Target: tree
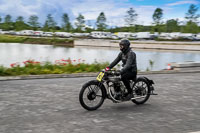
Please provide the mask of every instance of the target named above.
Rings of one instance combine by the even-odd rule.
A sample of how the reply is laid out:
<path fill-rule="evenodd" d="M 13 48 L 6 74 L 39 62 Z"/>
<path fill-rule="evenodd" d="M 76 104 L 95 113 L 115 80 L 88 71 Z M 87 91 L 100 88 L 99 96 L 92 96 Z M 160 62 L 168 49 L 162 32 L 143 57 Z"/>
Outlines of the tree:
<path fill-rule="evenodd" d="M 163 10 L 161 8 L 157 8 L 154 12 L 153 17 L 152 15 L 154 23 L 154 24 L 159 25 L 163 22 L 161 22 L 163 15 Z"/>
<path fill-rule="evenodd" d="M 18 16 L 15 23 L 15 30 L 20 31 L 21 30 L 28 29 L 28 25 L 26 23 L 25 25 L 24 18 L 22 16 Z"/>
<path fill-rule="evenodd" d="M 4 19 L 4 23 L 11 23 L 12 22 L 12 18 L 11 15 L 6 15 Z"/>
<path fill-rule="evenodd" d="M 178 25 L 179 23 L 177 18 L 177 20 L 173 19 L 169 19 L 171 20 L 167 20 L 166 25 L 166 32 L 177 32 L 181 29 L 180 28 Z"/>
<path fill-rule="evenodd" d="M 163 14 L 163 10 L 161 8 L 157 8 L 154 12 L 152 17 L 155 25 L 154 30 L 156 32 L 160 32 L 162 22 Z"/>
<path fill-rule="evenodd" d="M 197 7 L 193 4 L 191 4 L 189 8 L 187 13 L 186 14 L 185 19 L 187 19 L 187 20 L 192 22 L 196 22 L 197 20 L 200 16 L 198 13 L 197 15 L 198 8 L 199 7 Z"/>
<path fill-rule="evenodd" d="M 84 16 L 80 14 L 79 15 L 76 19 L 76 20 L 75 24 L 77 29 L 76 28 L 77 32 L 82 32 L 83 28 L 84 28 L 85 24 Z"/>
<path fill-rule="evenodd" d="M 199 32 L 199 28 L 197 24 L 197 23 L 190 21 L 188 21 L 186 25 L 183 27 L 182 32 L 187 33 L 195 33 L 195 34 Z"/>
<path fill-rule="evenodd" d="M 16 20 L 16 22 L 24 22 L 24 20 L 23 16 L 18 16 Z"/>
<path fill-rule="evenodd" d="M 136 21 L 138 15 L 134 9 L 132 8 L 130 8 L 126 13 L 128 14 L 125 16 L 125 20 L 126 24 L 127 25 L 131 27 L 135 25 L 135 21 Z"/>
<path fill-rule="evenodd" d="M 37 29 L 40 25 L 38 21 L 39 20 L 38 16 L 34 15 L 31 15 L 29 18 L 28 23 L 31 27 L 33 30 L 37 30 Z"/>
<path fill-rule="evenodd" d="M 2 19 L 0 15 L 0 29 L 3 29 L 3 23 L 1 23 Z"/>
<path fill-rule="evenodd" d="M 72 28 L 73 28 L 71 24 L 67 13 L 64 13 L 62 17 L 63 24 L 62 27 L 63 30 L 68 32 L 72 30 Z"/>
<path fill-rule="evenodd" d="M 14 27 L 13 24 L 11 15 L 6 15 L 4 19 L 4 24 L 2 25 L 2 29 L 7 30 L 13 30 Z"/>
<path fill-rule="evenodd" d="M 56 28 L 57 23 L 56 23 L 50 13 L 49 15 L 48 13 L 47 18 L 44 25 L 43 29 L 46 31 L 53 30 L 57 29 Z"/>
<path fill-rule="evenodd" d="M 98 17 L 96 23 L 97 29 L 101 31 L 105 30 L 107 27 L 106 22 L 106 18 L 104 12 L 101 12 Z"/>

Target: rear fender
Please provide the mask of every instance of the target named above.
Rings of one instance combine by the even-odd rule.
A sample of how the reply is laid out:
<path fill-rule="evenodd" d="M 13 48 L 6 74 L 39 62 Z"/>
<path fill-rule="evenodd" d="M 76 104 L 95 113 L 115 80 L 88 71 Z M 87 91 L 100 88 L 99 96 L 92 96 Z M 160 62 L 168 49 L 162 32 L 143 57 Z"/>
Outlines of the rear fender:
<path fill-rule="evenodd" d="M 139 79 L 144 80 L 150 85 L 150 86 L 155 83 L 153 82 L 155 81 L 148 79 L 149 78 L 142 76 L 144 77 L 138 77 L 137 80 L 141 80 Z"/>
<path fill-rule="evenodd" d="M 155 90 L 154 89 L 153 85 L 154 83 L 154 81 L 149 79 L 148 78 L 143 76 L 144 77 L 138 77 L 137 80 L 144 80 L 148 83 L 148 87 L 149 86 L 151 91 Z"/>
<path fill-rule="evenodd" d="M 150 86 L 153 86 L 151 85 L 155 84 L 153 80 L 148 79 L 147 77 L 142 77 L 145 79 L 146 79 Z"/>
<path fill-rule="evenodd" d="M 153 86 L 153 84 L 155 84 L 153 80 L 151 80 L 146 77 L 140 77 L 137 79 L 141 78 L 147 81 L 148 84 L 150 88 L 151 93 L 149 94 L 154 95 L 159 95 L 155 93 L 154 94 L 154 90 L 155 90 Z"/>

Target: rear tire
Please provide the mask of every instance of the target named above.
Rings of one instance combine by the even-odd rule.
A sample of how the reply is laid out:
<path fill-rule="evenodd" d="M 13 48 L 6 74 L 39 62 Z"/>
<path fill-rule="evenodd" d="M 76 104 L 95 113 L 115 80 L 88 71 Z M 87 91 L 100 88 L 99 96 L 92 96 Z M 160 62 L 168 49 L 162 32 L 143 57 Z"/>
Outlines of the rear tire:
<path fill-rule="evenodd" d="M 139 99 L 133 99 L 132 102 L 138 105 L 143 104 L 149 99 L 151 90 L 150 91 L 150 86 L 148 82 L 145 78 L 141 78 L 139 77 L 133 85 L 132 90 L 133 88 L 133 92 L 136 94 L 134 94 L 134 98 L 136 98 L 137 96 L 138 98 Z M 139 98 L 139 97 L 143 97 L 141 98 Z"/>
<path fill-rule="evenodd" d="M 87 110 L 92 111 L 98 109 L 103 104 L 104 100 L 106 97 L 106 92 L 105 88 L 103 84 L 95 80 L 91 80 L 93 81 L 90 81 L 83 85 L 79 94 L 79 100 L 82 107 Z"/>

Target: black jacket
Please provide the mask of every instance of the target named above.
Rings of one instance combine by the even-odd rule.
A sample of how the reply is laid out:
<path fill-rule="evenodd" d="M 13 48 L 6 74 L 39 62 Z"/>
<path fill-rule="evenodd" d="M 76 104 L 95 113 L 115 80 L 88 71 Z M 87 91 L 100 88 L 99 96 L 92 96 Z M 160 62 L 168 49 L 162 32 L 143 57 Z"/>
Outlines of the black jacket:
<path fill-rule="evenodd" d="M 136 54 L 130 49 L 132 48 L 128 48 L 125 52 L 120 52 L 116 59 L 111 63 L 108 67 L 111 69 L 121 61 L 122 61 L 123 64 L 122 65 L 123 68 L 121 70 L 121 74 L 125 73 L 126 72 L 136 72 L 137 74 L 137 69 Z"/>

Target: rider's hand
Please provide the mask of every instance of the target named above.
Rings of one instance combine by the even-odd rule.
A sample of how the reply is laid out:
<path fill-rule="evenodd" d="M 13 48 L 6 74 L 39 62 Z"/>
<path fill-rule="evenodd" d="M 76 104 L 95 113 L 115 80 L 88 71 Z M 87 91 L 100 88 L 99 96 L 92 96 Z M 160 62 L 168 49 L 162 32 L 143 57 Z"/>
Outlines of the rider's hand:
<path fill-rule="evenodd" d="M 111 68 L 107 67 L 106 66 L 105 71 L 109 71 L 110 69 Z"/>

